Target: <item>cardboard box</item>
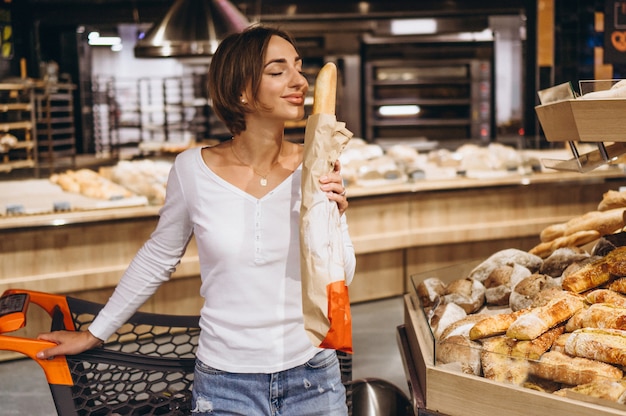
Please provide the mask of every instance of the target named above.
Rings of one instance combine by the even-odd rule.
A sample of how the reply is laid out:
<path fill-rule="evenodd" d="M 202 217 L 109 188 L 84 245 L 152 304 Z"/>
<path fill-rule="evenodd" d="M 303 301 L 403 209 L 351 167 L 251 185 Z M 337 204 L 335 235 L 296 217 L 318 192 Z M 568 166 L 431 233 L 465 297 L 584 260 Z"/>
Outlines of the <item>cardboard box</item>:
<path fill-rule="evenodd" d="M 626 405 L 606 401 L 577 395 L 575 399 L 538 391 L 511 384 L 501 383 L 484 378 L 448 369 L 435 364 L 436 344 L 424 310 L 420 303 L 415 290 L 420 281 L 428 277 L 438 277 L 447 283 L 469 272 L 477 263 L 473 262 L 418 275 L 411 276 L 410 292 L 405 295 L 405 326 L 408 348 L 418 381 L 412 384 L 419 389 L 413 393 L 423 402 L 426 409 L 450 416 L 482 416 L 490 414 L 505 416 L 547 415 L 554 416 L 586 415 L 603 416 L 626 415 Z"/>
<path fill-rule="evenodd" d="M 541 105 L 534 107 L 546 139 L 550 142 L 576 141 L 585 142 L 626 142 L 626 99 L 572 99 Z"/>

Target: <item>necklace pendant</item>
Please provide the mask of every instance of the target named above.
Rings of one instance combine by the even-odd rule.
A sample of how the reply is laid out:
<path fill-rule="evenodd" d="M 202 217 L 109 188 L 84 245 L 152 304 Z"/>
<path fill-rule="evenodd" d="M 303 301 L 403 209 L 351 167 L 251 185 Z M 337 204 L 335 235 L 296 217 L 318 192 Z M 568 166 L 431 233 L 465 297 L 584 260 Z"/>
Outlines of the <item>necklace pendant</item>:
<path fill-rule="evenodd" d="M 265 177 L 261 177 L 260 181 L 260 185 L 264 187 L 266 187 L 268 182 L 267 183 L 267 178 Z"/>

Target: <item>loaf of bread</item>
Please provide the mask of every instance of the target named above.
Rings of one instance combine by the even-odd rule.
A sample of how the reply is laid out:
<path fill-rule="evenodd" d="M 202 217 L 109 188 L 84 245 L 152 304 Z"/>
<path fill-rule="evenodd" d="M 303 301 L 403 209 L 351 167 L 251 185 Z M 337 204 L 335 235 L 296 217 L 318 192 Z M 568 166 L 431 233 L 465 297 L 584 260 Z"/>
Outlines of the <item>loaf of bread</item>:
<path fill-rule="evenodd" d="M 505 334 L 510 325 L 521 315 L 528 312 L 528 310 L 522 310 L 513 312 L 482 316 L 480 320 L 473 325 L 468 334 L 471 340 L 476 340 Z"/>
<path fill-rule="evenodd" d="M 588 258 L 590 254 L 584 250 L 578 247 L 563 247 L 557 249 L 548 256 L 543 262 L 539 271 L 539 273 L 556 278 L 561 277 L 565 269 L 571 264 Z"/>
<path fill-rule="evenodd" d="M 530 308 L 535 302 L 535 298 L 545 289 L 559 286 L 556 280 L 550 276 L 537 273 L 534 273 L 517 283 L 510 294 L 509 301 L 509 307 L 514 311 Z"/>
<path fill-rule="evenodd" d="M 422 306 L 427 308 L 432 306 L 438 298 L 442 297 L 445 293 L 446 287 L 445 283 L 440 279 L 436 277 L 430 277 L 432 278 L 427 278 L 422 281 L 417 285 L 416 290 L 417 295 L 421 302 Z"/>
<path fill-rule="evenodd" d="M 626 366 L 626 331 L 617 329 L 583 328 L 571 333 L 567 340 L 565 347 L 566 353 L 572 356 L 582 357 L 603 362 L 622 366 Z"/>
<path fill-rule="evenodd" d="M 626 278 L 622 277 L 614 280 L 610 281 L 606 287 L 606 289 L 607 289 L 615 293 L 616 296 L 622 296 L 619 294 L 626 294 Z"/>
<path fill-rule="evenodd" d="M 335 115 L 336 107 L 337 68 L 333 62 L 327 62 L 320 70 L 315 81 L 314 90 L 314 99 L 313 103 L 312 114 L 328 114 Z"/>
<path fill-rule="evenodd" d="M 570 234 L 555 238 L 554 240 L 539 243 L 539 244 L 529 250 L 529 253 L 536 255 L 544 259 L 551 255 L 557 249 L 565 247 L 579 247 L 592 242 L 600 238 L 602 234 L 596 230 L 582 230 Z"/>
<path fill-rule="evenodd" d="M 509 304 L 509 301 L 512 290 L 522 280 L 531 275 L 531 272 L 525 267 L 518 264 L 511 265 L 502 265 L 493 270 L 487 279 L 483 283 L 485 287 L 485 298 L 488 305 L 504 306 Z"/>
<path fill-rule="evenodd" d="M 621 191 L 609 190 L 603 194 L 602 199 L 598 205 L 597 210 L 600 211 L 605 211 L 617 208 L 626 208 L 626 191 Z"/>
<path fill-rule="evenodd" d="M 529 371 L 529 360 L 521 358 L 510 357 L 507 353 L 510 349 L 509 344 L 510 340 L 503 336 L 484 339 L 482 343 L 483 347 L 480 355 L 483 377 L 491 380 L 509 384 L 521 385 L 528 379 Z"/>
<path fill-rule="evenodd" d="M 576 312 L 584 307 L 584 297 L 571 293 L 566 294 L 552 301 L 544 306 L 531 309 L 528 313 L 523 314 L 516 319 L 509 327 L 506 333 L 508 337 L 520 340 L 531 340 L 536 338 L 550 329 L 572 317 Z"/>
<path fill-rule="evenodd" d="M 597 289 L 587 293 L 585 296 L 587 302 L 592 303 L 605 303 L 613 305 L 619 307 L 626 308 L 626 296 L 623 295 L 613 290 L 607 289 Z M 609 286 L 613 283 L 613 281 Z"/>
<path fill-rule="evenodd" d="M 464 279 L 458 279 L 448 284 L 443 298 L 445 303 L 454 303 L 462 307 L 467 314 L 473 313 L 479 310 L 485 303 L 485 287 L 481 282 L 473 279 L 466 278 Z"/>
<path fill-rule="evenodd" d="M 607 265 L 607 269 L 609 273 L 615 276 L 622 277 L 626 276 L 626 246 L 622 246 L 616 248 L 604 256 Z"/>
<path fill-rule="evenodd" d="M 562 288 L 575 293 L 579 293 L 596 288 L 608 282 L 612 279 L 612 275 L 608 271 L 605 258 L 601 258 L 593 262 L 585 265 L 575 272 L 564 277 L 562 281 Z"/>
<path fill-rule="evenodd" d="M 538 337 L 532 340 L 518 340 L 510 338 L 506 336 L 498 336 L 487 339 L 483 341 L 483 349 L 487 351 L 506 355 L 515 358 L 521 358 L 529 360 L 538 360 L 545 352 L 549 350 L 557 338 L 564 333 L 564 326 L 560 325 L 545 332 Z"/>
<path fill-rule="evenodd" d="M 106 200 L 114 200 L 134 196 L 134 194 L 124 187 L 117 184 L 103 177 L 94 171 L 87 169 L 80 169 L 78 170 L 67 170 L 66 172 L 51 175 L 49 179 L 52 183 L 59 185 L 64 191 L 76 193 L 92 198 Z"/>
<path fill-rule="evenodd" d="M 574 399 L 579 398 L 576 394 L 581 394 L 600 399 L 607 400 L 621 404 L 626 404 L 626 380 L 598 380 L 593 382 L 572 387 L 561 389 L 553 393 L 562 397 L 568 397 Z"/>
<path fill-rule="evenodd" d="M 484 319 L 486 315 L 477 313 L 478 314 L 471 314 L 447 326 L 441 333 L 439 337 L 440 342 L 445 339 L 452 336 L 463 336 L 470 339 L 470 332 L 474 325 L 478 322 Z"/>
<path fill-rule="evenodd" d="M 436 360 L 438 365 L 444 365 L 450 369 L 455 369 L 463 373 L 477 375 L 481 375 L 481 359 L 480 361 L 481 348 L 480 344 L 476 343 L 461 335 L 453 335 L 438 343 L 436 349 Z"/>
<path fill-rule="evenodd" d="M 605 211 L 591 211 L 577 217 L 573 218 L 566 223 L 566 229 L 564 235 L 569 235 L 581 231 L 596 230 L 602 235 L 609 234 L 621 229 L 625 226 L 624 221 L 624 208 L 617 208 Z"/>
<path fill-rule="evenodd" d="M 500 266 L 505 265 L 513 266 L 515 264 L 525 267 L 533 273 L 539 269 L 543 261 L 542 258 L 530 253 L 517 249 L 512 248 L 502 250 L 495 253 L 478 265 L 469 273 L 468 277 L 479 281 L 484 282 L 489 276 L 493 270 Z"/>
<path fill-rule="evenodd" d="M 619 307 L 608 304 L 597 303 L 581 310 L 577 315 L 577 319 L 580 319 L 580 324 L 579 328 L 608 328 L 626 330 L 626 308 Z"/>
<path fill-rule="evenodd" d="M 550 351 L 556 351 L 565 354 L 565 345 L 570 334 L 571 333 L 565 332 L 564 333 L 558 336 L 554 341 L 550 348 Z"/>
<path fill-rule="evenodd" d="M 430 326 L 436 339 L 438 339 L 446 328 L 451 325 L 467 316 L 467 314 L 463 308 L 453 303 L 441 304 L 434 309 L 434 313 L 430 319 Z"/>
<path fill-rule="evenodd" d="M 620 380 L 623 375 L 621 370 L 611 365 L 591 359 L 576 357 L 572 357 L 556 351 L 549 351 L 542 355 L 540 361 L 530 361 L 530 373 L 536 376 L 546 379 L 570 385 L 577 385 L 589 383 L 601 380 Z"/>

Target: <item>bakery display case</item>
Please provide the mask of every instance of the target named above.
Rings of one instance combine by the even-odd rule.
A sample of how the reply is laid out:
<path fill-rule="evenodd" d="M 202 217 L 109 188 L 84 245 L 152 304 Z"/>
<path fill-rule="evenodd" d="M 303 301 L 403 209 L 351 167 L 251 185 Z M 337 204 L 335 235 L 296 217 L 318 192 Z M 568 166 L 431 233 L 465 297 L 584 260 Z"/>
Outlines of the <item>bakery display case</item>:
<path fill-rule="evenodd" d="M 447 285 L 471 275 L 487 262 L 483 259 L 412 275 L 409 293 L 405 295 L 405 323 L 399 332 L 401 350 L 410 387 L 414 396 L 414 405 L 423 412 L 434 411 L 447 415 L 478 415 L 491 414 L 512 415 L 543 414 L 548 407 L 554 415 L 586 414 L 609 415 L 625 415 L 626 409 L 623 399 L 622 365 L 570 354 L 573 345 L 594 342 L 593 351 L 600 348 L 601 338 L 593 339 L 588 334 L 593 331 L 611 331 L 586 328 L 573 329 L 563 324 L 544 333 L 537 338 L 527 341 L 507 337 L 504 332 L 479 335 L 479 329 L 493 328 L 505 321 L 499 317 L 510 316 L 510 309 L 500 306 L 486 304 L 474 313 L 444 312 L 443 304 L 433 305 L 426 302 L 424 288 L 437 280 Z M 516 316 L 531 313 L 534 319 L 557 302 L 564 303 L 566 298 L 554 297 L 561 300 L 545 301 L 544 306 L 521 310 Z M 569 294 L 577 302 L 583 303 L 582 296 Z M 578 347 L 579 354 L 585 351 Z M 565 339 L 570 336 L 569 345 Z"/>

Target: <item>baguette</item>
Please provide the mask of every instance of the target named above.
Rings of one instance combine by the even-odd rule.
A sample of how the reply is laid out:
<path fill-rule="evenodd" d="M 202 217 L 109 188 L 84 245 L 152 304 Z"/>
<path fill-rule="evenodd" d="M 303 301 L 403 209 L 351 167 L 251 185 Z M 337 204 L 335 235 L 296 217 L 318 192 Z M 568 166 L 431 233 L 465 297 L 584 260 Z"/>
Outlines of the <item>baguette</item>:
<path fill-rule="evenodd" d="M 621 191 L 609 190 L 603 194 L 603 197 L 597 208 L 598 211 L 606 211 L 612 209 L 618 208 L 622 208 L 626 207 L 626 191 Z"/>
<path fill-rule="evenodd" d="M 618 307 L 607 304 L 596 303 L 578 313 L 578 319 L 580 319 L 580 328 L 608 328 L 626 330 L 626 308 Z"/>
<path fill-rule="evenodd" d="M 538 337 L 532 340 L 526 340 L 522 341 L 513 339 L 505 336 L 501 336 L 493 337 L 487 340 L 483 341 L 483 350 L 490 352 L 501 354 L 514 358 L 520 358 L 532 360 L 538 360 L 545 352 L 549 350 L 558 337 L 564 333 L 564 326 L 560 325 L 547 331 Z"/>
<path fill-rule="evenodd" d="M 520 340 L 531 340 L 536 338 L 553 327 L 567 320 L 584 307 L 584 298 L 579 295 L 569 293 L 553 300 L 544 306 L 531 309 L 528 313 L 523 314 L 512 323 L 507 330 L 506 336 Z"/>
<path fill-rule="evenodd" d="M 578 270 L 564 277 L 562 281 L 562 288 L 570 292 L 579 293 L 596 288 L 610 281 L 612 277 L 607 268 L 606 257 L 604 257 L 585 265 Z"/>
<path fill-rule="evenodd" d="M 615 276 L 622 277 L 626 276 L 626 246 L 622 246 L 616 248 L 604 256 L 605 260 L 607 264 L 607 268 L 608 272 Z"/>
<path fill-rule="evenodd" d="M 544 259 L 550 256 L 555 251 L 560 248 L 567 247 L 579 247 L 589 243 L 600 238 L 602 234 L 596 230 L 582 230 L 570 234 L 559 237 L 547 242 L 542 242 L 529 250 L 529 253 L 540 257 Z"/>
<path fill-rule="evenodd" d="M 510 325 L 521 315 L 528 312 L 528 310 L 520 310 L 515 312 L 492 315 L 485 317 L 473 325 L 469 332 L 469 338 L 472 340 L 476 340 L 490 337 L 505 334 Z"/>
<path fill-rule="evenodd" d="M 601 380 L 620 380 L 623 375 L 621 370 L 611 365 L 591 359 L 576 357 L 571 357 L 565 354 L 555 351 L 549 351 L 544 354 L 539 361 L 534 362 L 530 362 L 530 374 L 546 379 L 570 385 L 577 385 L 589 383 Z"/>
<path fill-rule="evenodd" d="M 615 291 L 607 289 L 597 289 L 587 293 L 585 297 L 588 303 L 605 303 L 613 305 L 619 307 L 626 308 L 626 297 Z M 622 279 L 617 279 L 619 280 L 614 281 L 609 284 L 609 288 L 614 283 Z"/>
<path fill-rule="evenodd" d="M 486 379 L 510 384 L 521 385 L 528 379 L 529 367 L 529 361 L 523 358 L 516 358 L 508 355 L 509 347 L 508 340 L 505 336 L 489 338 L 483 341 L 483 348 L 480 355 L 483 374 Z"/>
<path fill-rule="evenodd" d="M 616 380 L 598 380 L 593 382 L 559 390 L 553 393 L 556 395 L 564 397 L 576 398 L 576 394 L 583 394 L 588 396 L 611 401 L 621 404 L 626 404 L 626 380 L 614 381 Z"/>
<path fill-rule="evenodd" d="M 312 114 L 326 114 L 335 115 L 337 78 L 337 69 L 335 64 L 331 62 L 327 62 L 319 71 L 315 82 L 313 108 L 312 109 Z"/>
<path fill-rule="evenodd" d="M 566 229 L 564 235 L 570 235 L 578 231 L 593 230 L 598 231 L 601 235 L 610 234 L 624 227 L 624 208 L 616 208 L 605 211 L 590 211 L 581 216 L 573 218 L 566 223 Z"/>
<path fill-rule="evenodd" d="M 586 358 L 617 365 L 626 366 L 626 331 L 617 329 L 583 328 L 571 333 L 566 342 L 565 347 L 566 353 L 573 356 Z"/>
<path fill-rule="evenodd" d="M 623 298 L 625 297 L 619 294 L 626 294 L 626 279 L 625 277 L 621 277 L 610 282 L 605 288 L 615 294 L 615 296 L 619 296 Z"/>

